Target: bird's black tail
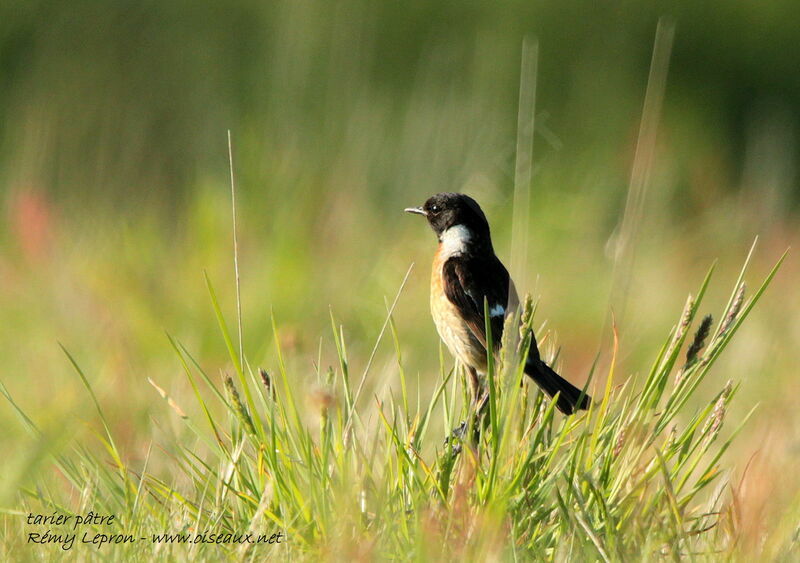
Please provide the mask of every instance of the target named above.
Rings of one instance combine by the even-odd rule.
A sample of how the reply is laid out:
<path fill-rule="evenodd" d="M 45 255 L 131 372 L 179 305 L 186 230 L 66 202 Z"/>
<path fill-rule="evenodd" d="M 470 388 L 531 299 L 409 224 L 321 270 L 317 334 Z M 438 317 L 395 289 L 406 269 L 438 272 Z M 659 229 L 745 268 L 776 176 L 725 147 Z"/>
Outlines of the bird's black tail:
<path fill-rule="evenodd" d="M 540 388 L 552 398 L 557 394 L 559 395 L 556 406 L 561 412 L 567 415 L 573 414 L 575 410 L 588 409 L 592 399 L 559 375 L 551 368 L 538 358 L 530 357 L 525 365 L 525 373 L 533 379 Z"/>

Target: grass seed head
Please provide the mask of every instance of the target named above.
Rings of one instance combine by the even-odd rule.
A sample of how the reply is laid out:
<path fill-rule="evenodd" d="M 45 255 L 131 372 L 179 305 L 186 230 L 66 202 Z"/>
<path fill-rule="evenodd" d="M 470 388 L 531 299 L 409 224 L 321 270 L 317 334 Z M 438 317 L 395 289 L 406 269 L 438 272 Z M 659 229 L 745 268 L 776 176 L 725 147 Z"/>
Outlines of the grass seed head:
<path fill-rule="evenodd" d="M 523 340 L 527 335 L 528 331 L 532 330 L 533 308 L 533 300 L 530 294 L 526 294 L 520 309 L 520 339 Z"/>
<path fill-rule="evenodd" d="M 746 285 L 743 281 L 738 288 L 731 307 L 722 324 L 720 331 L 720 335 L 725 334 L 730 328 L 740 312 L 744 299 L 746 289 Z"/>
<path fill-rule="evenodd" d="M 670 345 L 670 352 L 674 351 L 680 345 L 688 330 L 693 316 L 693 311 L 695 303 L 693 296 L 690 294 L 688 297 L 681 315 L 681 319 L 675 331 L 674 336 Z M 675 381 L 676 386 L 682 381 L 683 375 L 685 370 L 685 366 L 678 370 Z"/>
<path fill-rule="evenodd" d="M 705 345 L 705 341 L 709 334 L 713 320 L 712 315 L 706 315 L 703 319 L 695 335 L 692 343 L 687 351 L 685 367 L 689 367 L 696 362 L 700 353 Z"/>
<path fill-rule="evenodd" d="M 251 435 L 255 435 L 256 433 L 252 420 L 246 409 L 236 388 L 232 378 L 228 376 L 225 380 L 225 386 L 227 390 L 234 408 L 237 417 L 243 426 Z"/>
<path fill-rule="evenodd" d="M 716 436 L 724 421 L 724 417 L 726 412 L 726 403 L 732 391 L 732 381 L 729 379 L 715 404 L 714 408 L 705 425 L 703 430 L 703 434 L 707 433 L 706 442 L 710 442 Z"/>
<path fill-rule="evenodd" d="M 268 396 L 272 398 L 274 391 L 272 385 L 271 378 L 268 372 L 264 368 L 259 368 L 259 374 Z"/>
<path fill-rule="evenodd" d="M 687 299 L 681 318 L 680 324 L 676 336 L 676 340 L 680 339 L 687 331 L 691 323 L 692 317 L 692 313 L 694 306 L 694 297 L 690 294 Z"/>
<path fill-rule="evenodd" d="M 501 357 L 500 362 L 503 367 L 507 367 L 508 354 L 511 349 L 512 342 L 512 333 L 513 324 L 516 318 L 516 313 L 506 315 L 504 322 L 503 333 L 501 341 Z"/>

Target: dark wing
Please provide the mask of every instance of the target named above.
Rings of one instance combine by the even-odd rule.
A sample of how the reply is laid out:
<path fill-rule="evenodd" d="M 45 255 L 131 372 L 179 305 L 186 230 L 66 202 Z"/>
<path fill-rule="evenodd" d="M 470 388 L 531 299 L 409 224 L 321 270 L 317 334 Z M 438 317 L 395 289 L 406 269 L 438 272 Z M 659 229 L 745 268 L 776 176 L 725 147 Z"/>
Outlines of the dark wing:
<path fill-rule="evenodd" d="M 449 258 L 442 269 L 444 292 L 449 301 L 455 305 L 472 332 L 481 343 L 486 346 L 484 299 L 488 302 L 490 316 L 493 346 L 495 349 L 499 346 L 502 336 L 505 314 L 508 307 L 517 307 L 517 296 L 507 270 L 495 256 L 486 259 L 462 255 Z M 512 299 L 509 305 L 509 291 Z"/>

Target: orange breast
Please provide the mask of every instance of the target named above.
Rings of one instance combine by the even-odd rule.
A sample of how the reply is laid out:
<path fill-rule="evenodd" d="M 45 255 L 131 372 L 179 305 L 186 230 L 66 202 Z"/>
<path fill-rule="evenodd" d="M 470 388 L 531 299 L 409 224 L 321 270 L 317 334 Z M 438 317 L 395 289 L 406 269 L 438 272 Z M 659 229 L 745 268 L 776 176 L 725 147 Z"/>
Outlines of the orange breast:
<path fill-rule="evenodd" d="M 486 356 L 485 349 L 478 339 L 474 336 L 468 326 L 462 319 L 456 307 L 449 300 L 445 294 L 442 274 L 445 261 L 440 246 L 434 257 L 432 269 L 430 303 L 432 316 L 438 332 L 443 341 L 451 353 L 463 364 L 482 372 L 486 371 Z"/>

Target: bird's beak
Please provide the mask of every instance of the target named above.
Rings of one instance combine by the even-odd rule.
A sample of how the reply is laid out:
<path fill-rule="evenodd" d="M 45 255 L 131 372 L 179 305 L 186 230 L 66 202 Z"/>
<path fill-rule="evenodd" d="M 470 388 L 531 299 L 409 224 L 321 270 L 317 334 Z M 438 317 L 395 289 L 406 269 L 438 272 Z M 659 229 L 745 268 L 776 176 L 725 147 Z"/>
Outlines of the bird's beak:
<path fill-rule="evenodd" d="M 408 213 L 417 214 L 425 216 L 427 216 L 427 212 L 421 207 L 411 207 L 409 208 L 405 208 L 404 211 Z"/>

